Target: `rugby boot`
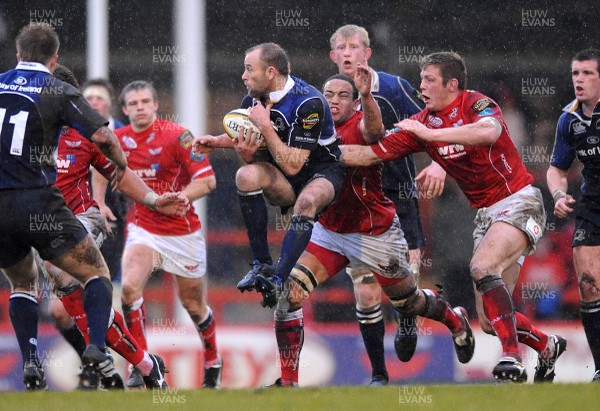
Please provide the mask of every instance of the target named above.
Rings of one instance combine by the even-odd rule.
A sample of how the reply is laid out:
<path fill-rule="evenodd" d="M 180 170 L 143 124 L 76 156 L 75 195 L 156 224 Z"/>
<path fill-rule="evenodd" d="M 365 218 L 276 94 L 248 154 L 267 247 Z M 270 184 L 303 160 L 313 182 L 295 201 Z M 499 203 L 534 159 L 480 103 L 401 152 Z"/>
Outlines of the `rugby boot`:
<path fill-rule="evenodd" d="M 238 282 L 237 287 L 241 292 L 253 290 L 255 287 L 256 275 L 261 274 L 267 278 L 273 275 L 275 267 L 271 264 L 263 263 L 257 260 L 253 260 L 250 264 L 252 268 L 244 277 L 243 279 Z"/>
<path fill-rule="evenodd" d="M 282 383 L 282 379 L 281 378 L 277 378 L 275 382 L 273 384 L 265 385 L 265 388 L 296 388 L 299 386 L 297 382 L 289 383 L 285 383 L 287 384 Z"/>
<path fill-rule="evenodd" d="M 395 315 L 398 325 L 394 341 L 394 349 L 399 360 L 403 362 L 407 362 L 411 360 L 416 350 L 418 337 L 417 318 L 415 315 L 406 315 L 395 310 Z"/>
<path fill-rule="evenodd" d="M 151 371 L 149 376 L 143 376 L 143 380 L 147 388 L 157 388 L 161 389 L 169 387 L 168 386 L 164 378 L 164 374 L 169 372 L 164 363 L 163 359 L 157 355 L 149 354 L 150 357 L 153 363 L 153 367 Z"/>
<path fill-rule="evenodd" d="M 24 364 L 23 369 L 23 380 L 25 387 L 27 391 L 42 390 L 48 390 L 44 372 L 40 364 L 37 360 L 29 360 Z"/>
<path fill-rule="evenodd" d="M 369 386 L 384 386 L 388 385 L 389 381 L 389 377 L 386 373 L 386 375 L 374 375 L 371 380 L 369 384 Z"/>
<path fill-rule="evenodd" d="M 205 368 L 204 373 L 204 378 L 203 387 L 206 388 L 216 389 L 220 388 L 222 376 L 222 372 L 223 362 L 222 358 L 218 355 L 219 364 L 213 366 L 208 368 Z"/>
<path fill-rule="evenodd" d="M 527 382 L 527 373 L 525 368 L 523 364 L 514 357 L 501 357 L 497 365 L 493 369 L 492 373 L 497 380 L 508 380 L 519 383 Z"/>
<path fill-rule="evenodd" d="M 281 279 L 277 276 L 273 276 L 267 277 L 261 273 L 256 275 L 255 279 L 255 283 L 256 291 L 261 293 L 263 298 L 260 304 L 264 307 L 272 308 L 277 305 L 278 293 L 282 288 L 282 283 Z"/>
<path fill-rule="evenodd" d="M 534 383 L 547 382 L 553 382 L 555 375 L 555 368 L 557 359 L 559 358 L 566 349 L 567 344 L 567 340 L 557 335 L 551 335 L 550 338 L 554 347 L 553 353 L 549 358 L 543 355 L 543 352 L 539 353 L 538 358 L 538 362 L 534 376 Z"/>
<path fill-rule="evenodd" d="M 453 335 L 454 346 L 459 362 L 464 363 L 468 363 L 472 358 L 474 354 L 475 344 L 474 336 L 467 317 L 467 311 L 462 307 L 458 306 L 452 310 L 461 317 L 463 331 L 457 335 Z"/>

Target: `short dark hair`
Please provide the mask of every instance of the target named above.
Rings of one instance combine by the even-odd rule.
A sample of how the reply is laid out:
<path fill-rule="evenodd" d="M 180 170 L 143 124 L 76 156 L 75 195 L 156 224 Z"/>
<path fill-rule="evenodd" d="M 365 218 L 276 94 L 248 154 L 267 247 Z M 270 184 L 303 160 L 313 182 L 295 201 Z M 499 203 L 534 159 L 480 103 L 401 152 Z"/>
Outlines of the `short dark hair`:
<path fill-rule="evenodd" d="M 352 89 L 352 94 L 353 100 L 354 100 L 358 99 L 359 95 L 358 89 L 357 89 L 353 79 L 348 76 L 344 74 L 337 74 L 330 76 L 323 84 L 322 90 L 323 89 L 324 91 L 325 86 L 329 81 L 336 80 L 340 80 L 348 82 L 351 85 Z"/>
<path fill-rule="evenodd" d="M 22 28 L 17 36 L 15 41 L 17 51 L 23 61 L 36 62 L 46 65 L 58 52 L 60 44 L 59 38 L 52 26 L 46 23 L 32 23 Z"/>
<path fill-rule="evenodd" d="M 572 61 L 584 61 L 595 60 L 597 64 L 597 71 L 599 71 L 600 73 L 600 50 L 591 48 L 580 51 L 578 52 L 577 52 L 573 58 Z"/>
<path fill-rule="evenodd" d="M 56 64 L 53 74 L 55 78 L 71 85 L 74 87 L 79 89 L 79 83 L 77 79 L 72 71 L 66 67 L 60 64 Z"/>
<path fill-rule="evenodd" d="M 454 52 L 438 52 L 426 55 L 420 63 L 420 68 L 423 69 L 429 65 L 433 65 L 439 68 L 442 78 L 443 85 L 446 85 L 453 78 L 457 79 L 459 90 L 463 90 L 466 88 L 467 78 L 467 70 L 464 61 L 461 56 Z"/>
<path fill-rule="evenodd" d="M 114 100 L 115 94 L 115 90 L 113 86 L 109 80 L 104 78 L 94 78 L 96 79 L 91 79 L 86 81 L 82 86 L 81 89 L 82 91 L 89 87 L 96 86 L 105 88 L 109 94 L 110 98 Z"/>
<path fill-rule="evenodd" d="M 272 43 L 263 43 L 249 48 L 245 53 L 246 55 L 255 50 L 260 50 L 260 58 L 266 68 L 270 66 L 274 67 L 279 73 L 279 74 L 287 76 L 290 72 L 290 61 L 286 51 L 280 45 L 270 42 Z"/>
<path fill-rule="evenodd" d="M 147 89 L 151 91 L 152 97 L 155 102 L 158 101 L 158 96 L 155 88 L 152 83 L 147 81 L 142 80 L 138 80 L 130 83 L 125 86 L 122 91 L 119 97 L 119 101 L 122 107 L 126 105 L 125 98 L 126 94 L 132 91 L 138 91 L 143 89 Z"/>

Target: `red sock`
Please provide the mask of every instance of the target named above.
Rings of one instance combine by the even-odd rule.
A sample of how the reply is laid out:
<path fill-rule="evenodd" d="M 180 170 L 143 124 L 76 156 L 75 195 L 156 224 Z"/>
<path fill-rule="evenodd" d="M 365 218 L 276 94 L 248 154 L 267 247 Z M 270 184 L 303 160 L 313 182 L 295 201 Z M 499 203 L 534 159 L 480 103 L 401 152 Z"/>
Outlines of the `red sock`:
<path fill-rule="evenodd" d="M 279 352 L 279 356 L 281 372 L 281 381 L 283 385 L 294 383 L 298 384 L 299 360 L 299 355 L 303 345 L 304 336 L 303 329 L 303 318 L 281 321 L 275 321 L 275 331 Z"/>
<path fill-rule="evenodd" d="M 546 348 L 548 341 L 548 335 L 533 327 L 529 319 L 519 312 L 515 312 L 518 341 L 527 345 L 538 352 L 542 352 Z"/>
<path fill-rule="evenodd" d="M 482 294 L 482 298 L 484 310 L 487 317 L 490 321 L 492 326 L 502 345 L 503 355 L 515 357 L 520 361 L 520 356 L 518 346 L 514 310 L 509 292 L 504 284 L 491 289 Z"/>
<path fill-rule="evenodd" d="M 139 364 L 144 359 L 144 350 L 130 333 L 125 325 L 123 317 L 118 311 L 114 310 L 114 319 L 107 331 L 106 340 L 108 346 L 114 350 L 129 362 L 135 366 Z"/>
<path fill-rule="evenodd" d="M 84 308 L 83 297 L 84 299 L 84 292 L 83 287 L 77 286 L 73 291 L 61 297 L 60 298 L 66 311 L 73 319 L 83 336 L 87 345 L 89 345 L 89 338 L 87 318 Z"/>
<path fill-rule="evenodd" d="M 424 289 L 423 292 L 425 293 L 427 302 L 426 311 L 422 316 L 441 322 L 448 327 L 450 331 L 456 330 L 457 328 L 462 327 L 461 317 L 455 312 L 453 310 L 449 303 L 436 291 L 428 289 Z"/>
<path fill-rule="evenodd" d="M 204 346 L 204 351 L 205 369 L 212 365 L 216 365 L 217 361 L 217 353 L 218 355 L 216 340 L 216 326 L 214 318 L 211 310 L 206 320 L 200 324 L 196 325 L 198 330 Z"/>
<path fill-rule="evenodd" d="M 122 303 L 122 306 L 127 326 L 131 334 L 138 343 L 141 348 L 146 352 L 148 349 L 145 328 L 146 311 L 144 302 L 142 297 L 130 305 Z"/>

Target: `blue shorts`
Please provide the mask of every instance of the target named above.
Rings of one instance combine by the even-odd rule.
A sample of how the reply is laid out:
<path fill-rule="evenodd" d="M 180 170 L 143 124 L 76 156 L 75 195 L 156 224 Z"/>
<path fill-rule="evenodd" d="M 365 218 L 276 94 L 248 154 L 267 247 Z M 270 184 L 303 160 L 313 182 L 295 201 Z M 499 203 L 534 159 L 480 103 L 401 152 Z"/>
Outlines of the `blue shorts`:
<path fill-rule="evenodd" d="M 88 232 L 67 206 L 59 190 L 55 188 L 43 188 L 8 190 L 0 190 L 0 267 L 9 267 L 17 263 L 27 256 L 32 247 L 36 249 L 43 260 L 51 260 L 63 254 L 73 248 L 87 236 Z"/>
<path fill-rule="evenodd" d="M 576 218 L 575 222 L 575 226 L 572 243 L 571 242 L 572 247 L 587 246 L 600 246 L 600 227 L 593 222 L 586 219 L 580 218 Z"/>

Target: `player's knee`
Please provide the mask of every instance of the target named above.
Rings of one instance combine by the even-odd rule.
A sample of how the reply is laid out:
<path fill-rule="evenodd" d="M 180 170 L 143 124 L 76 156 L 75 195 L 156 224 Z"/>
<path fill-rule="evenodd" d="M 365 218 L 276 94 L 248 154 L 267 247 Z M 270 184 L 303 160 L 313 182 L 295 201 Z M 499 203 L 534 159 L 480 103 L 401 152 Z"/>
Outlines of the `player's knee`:
<path fill-rule="evenodd" d="M 594 301 L 600 299 L 600 284 L 594 276 L 586 271 L 580 274 L 578 284 L 582 301 Z"/>
<path fill-rule="evenodd" d="M 251 165 L 247 165 L 240 167 L 236 173 L 235 182 L 236 182 L 236 186 L 239 190 L 246 191 L 258 188 L 259 181 L 255 167 Z"/>
<path fill-rule="evenodd" d="M 298 198 L 294 207 L 294 214 L 299 215 L 313 217 L 316 215 L 316 211 L 318 207 L 318 200 L 317 196 L 310 192 L 302 192 Z"/>
<path fill-rule="evenodd" d="M 354 284 L 354 293 L 356 301 L 357 306 L 363 309 L 371 307 L 381 303 L 381 289 L 377 283 L 369 284 L 362 283 L 360 284 Z"/>

